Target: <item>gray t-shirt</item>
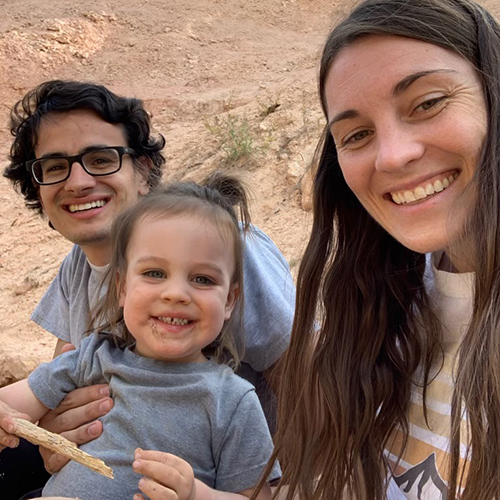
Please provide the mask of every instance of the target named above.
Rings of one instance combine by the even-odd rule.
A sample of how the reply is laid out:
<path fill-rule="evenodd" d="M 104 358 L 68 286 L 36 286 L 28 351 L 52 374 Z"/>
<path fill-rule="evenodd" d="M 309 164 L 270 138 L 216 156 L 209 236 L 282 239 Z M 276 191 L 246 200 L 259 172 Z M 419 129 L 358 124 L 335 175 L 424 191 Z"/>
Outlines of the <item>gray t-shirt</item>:
<path fill-rule="evenodd" d="M 134 450 L 138 447 L 172 453 L 186 460 L 193 468 L 196 477 L 209 486 L 221 491 L 237 492 L 255 486 L 272 452 L 273 445 L 262 409 L 252 386 L 232 372 L 229 367 L 210 361 L 203 363 L 169 363 L 139 356 L 129 348 L 119 349 L 108 335 L 92 334 L 82 340 L 78 349 L 62 355 L 51 362 L 40 365 L 29 377 L 29 385 L 39 400 L 49 408 L 55 408 L 67 393 L 78 387 L 100 383 L 109 383 L 115 406 L 102 420 L 105 430 L 100 437 L 82 446 L 81 449 L 103 460 L 114 470 L 115 480 L 110 480 L 73 461 L 51 477 L 43 491 L 44 496 L 62 496 L 77 497 L 83 500 L 122 499 L 130 498 L 139 491 L 137 486 L 140 476 L 132 470 Z M 277 465 L 269 479 L 273 480 L 281 476 Z"/>
<path fill-rule="evenodd" d="M 244 347 L 244 354 L 239 374 L 255 386 L 271 428 L 274 426 L 275 399 L 261 373 L 272 366 L 288 347 L 293 319 L 295 300 L 295 288 L 288 264 L 279 250 L 269 237 L 254 225 L 245 237 L 244 270 L 244 331 L 235 332 L 237 342 Z M 98 287 L 101 276 L 97 270 L 91 268 L 80 246 L 75 246 L 64 260 L 57 275 L 33 313 L 31 319 L 43 328 L 62 340 L 78 345 L 88 327 L 90 309 L 97 300 Z"/>

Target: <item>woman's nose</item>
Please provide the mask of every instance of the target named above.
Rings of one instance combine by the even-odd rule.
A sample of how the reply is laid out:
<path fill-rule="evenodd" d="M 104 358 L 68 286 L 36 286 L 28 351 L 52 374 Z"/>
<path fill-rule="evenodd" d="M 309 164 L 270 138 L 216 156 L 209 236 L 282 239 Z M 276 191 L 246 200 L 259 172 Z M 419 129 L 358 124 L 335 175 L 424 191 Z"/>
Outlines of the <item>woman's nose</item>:
<path fill-rule="evenodd" d="M 386 172 L 397 172 L 403 169 L 412 162 L 419 159 L 423 156 L 425 149 L 423 142 L 419 138 L 415 130 L 411 130 L 411 125 L 403 124 L 393 124 L 377 131 L 377 154 L 375 166 L 377 171 Z"/>

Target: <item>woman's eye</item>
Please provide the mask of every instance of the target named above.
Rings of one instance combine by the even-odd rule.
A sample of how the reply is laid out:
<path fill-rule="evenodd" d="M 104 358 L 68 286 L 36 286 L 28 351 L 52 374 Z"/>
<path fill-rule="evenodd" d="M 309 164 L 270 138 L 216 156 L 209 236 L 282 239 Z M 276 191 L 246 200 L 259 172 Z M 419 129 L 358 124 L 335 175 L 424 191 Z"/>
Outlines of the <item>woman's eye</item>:
<path fill-rule="evenodd" d="M 351 135 L 347 136 L 345 140 L 343 141 L 343 145 L 354 144 L 357 142 L 361 141 L 370 135 L 372 135 L 372 131 L 368 130 L 361 130 Z"/>
<path fill-rule="evenodd" d="M 145 276 L 156 279 L 160 279 L 165 277 L 165 275 L 162 271 L 158 270 L 151 270 L 144 273 Z"/>
<path fill-rule="evenodd" d="M 425 101 L 416 108 L 419 109 L 419 108 L 424 111 L 427 111 L 433 108 L 443 101 L 444 101 L 445 97 L 446 96 L 442 96 L 434 98 Z"/>
<path fill-rule="evenodd" d="M 213 284 L 214 282 L 213 280 L 205 276 L 196 276 L 193 280 L 196 284 L 205 285 Z"/>

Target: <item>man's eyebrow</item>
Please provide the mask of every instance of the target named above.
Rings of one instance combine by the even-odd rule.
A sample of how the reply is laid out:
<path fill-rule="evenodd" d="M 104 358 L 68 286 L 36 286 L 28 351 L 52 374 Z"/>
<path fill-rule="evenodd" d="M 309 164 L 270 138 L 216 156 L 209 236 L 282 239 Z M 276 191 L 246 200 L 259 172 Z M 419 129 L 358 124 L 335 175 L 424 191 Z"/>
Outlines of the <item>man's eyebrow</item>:
<path fill-rule="evenodd" d="M 455 73 L 455 71 L 450 69 L 438 69 L 432 70 L 418 72 L 413 74 L 409 75 L 396 84 L 392 92 L 394 96 L 398 96 L 411 86 L 413 83 L 419 79 L 434 73 Z M 349 109 L 341 112 L 336 115 L 330 120 L 328 124 L 328 128 L 330 128 L 337 122 L 346 119 L 350 119 L 355 118 L 359 116 L 359 112 L 353 109 Z"/>
<path fill-rule="evenodd" d="M 107 144 L 95 144 L 87 146 L 86 147 L 80 150 L 78 154 L 84 154 L 93 150 L 103 148 L 112 147 L 114 147 Z M 57 157 L 66 157 L 71 156 L 66 153 L 67 152 L 61 151 L 57 151 L 53 152 L 47 153 L 43 155 L 38 159 L 41 159 Z"/>

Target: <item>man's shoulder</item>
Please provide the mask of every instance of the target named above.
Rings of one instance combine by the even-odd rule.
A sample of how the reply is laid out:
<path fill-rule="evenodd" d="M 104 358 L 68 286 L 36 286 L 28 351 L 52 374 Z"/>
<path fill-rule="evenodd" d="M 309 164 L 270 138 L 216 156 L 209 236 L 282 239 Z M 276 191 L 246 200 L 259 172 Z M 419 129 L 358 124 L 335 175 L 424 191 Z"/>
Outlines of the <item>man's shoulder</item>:
<path fill-rule="evenodd" d="M 86 272 L 90 275 L 90 267 L 83 251 L 78 245 L 74 245 L 71 250 L 62 261 L 59 271 L 59 279 L 60 279 L 66 282 L 76 280 L 81 281 L 84 273 Z"/>
<path fill-rule="evenodd" d="M 237 401 L 242 398 L 245 394 L 254 390 L 254 386 L 249 382 L 237 375 L 228 365 L 212 363 L 210 370 L 210 375 L 207 381 L 214 393 L 216 393 L 220 399 L 227 402 L 228 398 L 234 399 Z"/>
<path fill-rule="evenodd" d="M 88 262 L 85 255 L 83 251 L 79 245 L 74 245 L 70 251 L 63 260 L 62 266 L 65 265 L 71 265 L 73 266 L 87 264 L 88 266 Z"/>

